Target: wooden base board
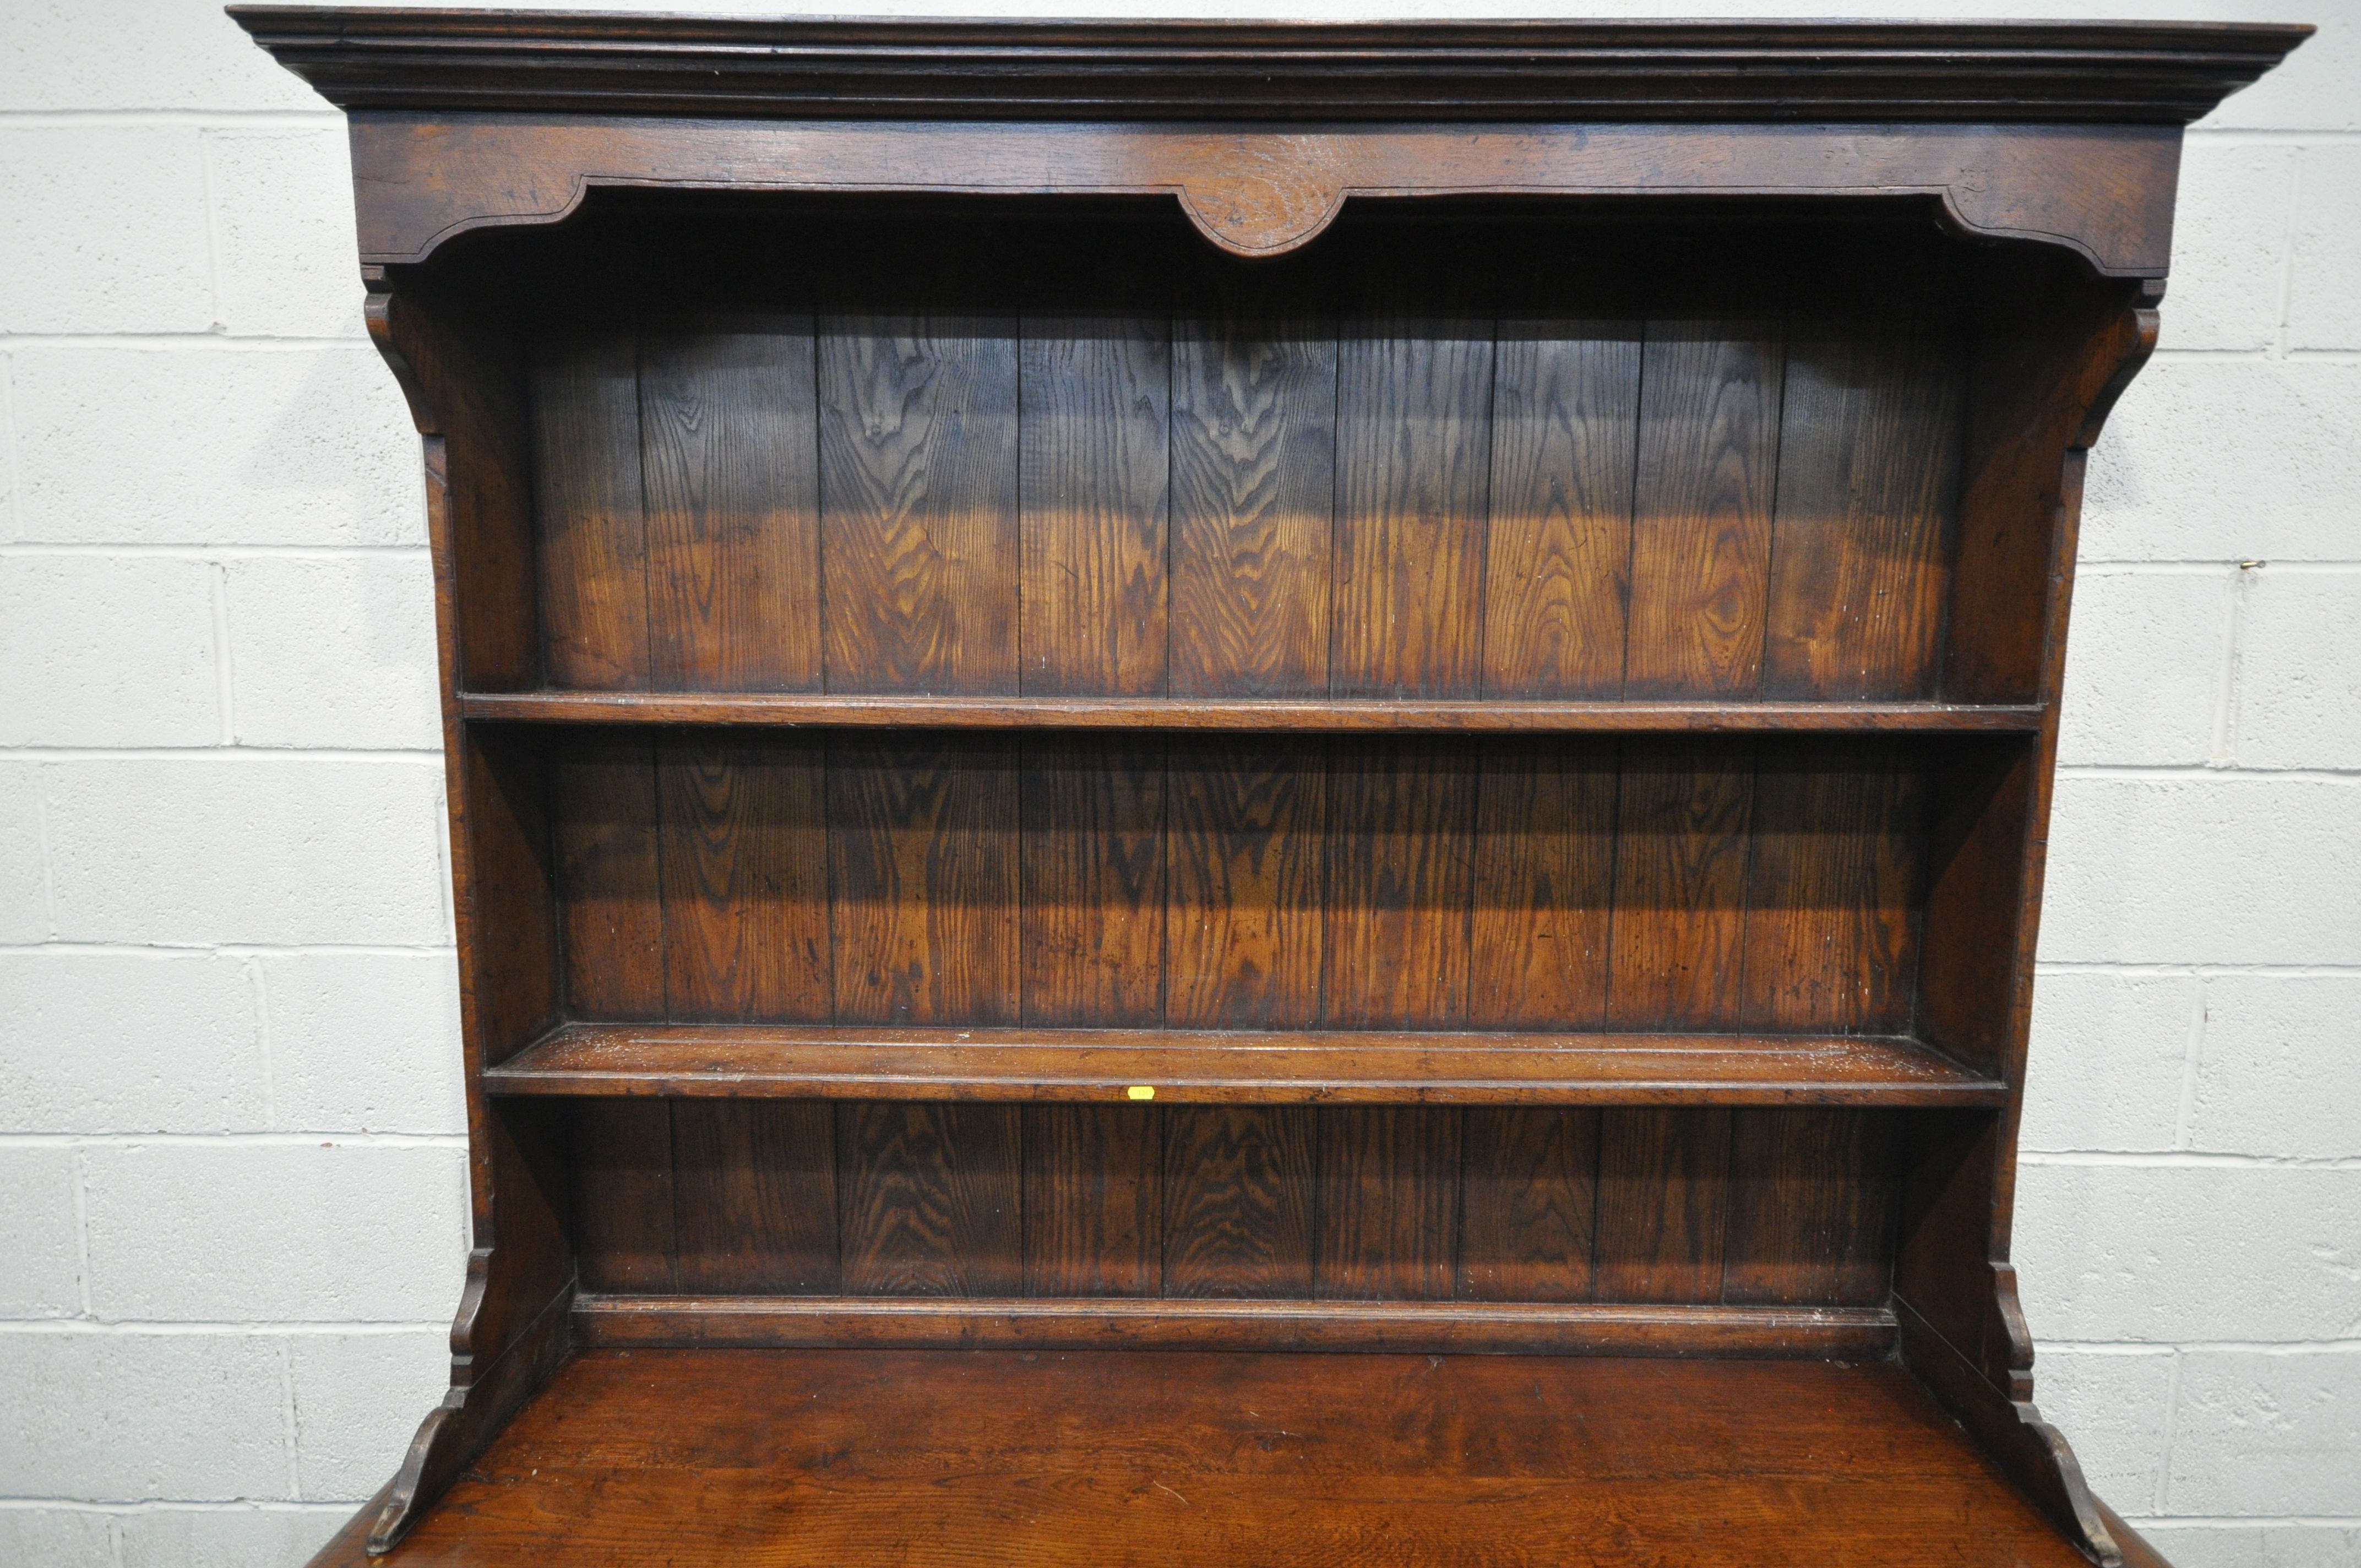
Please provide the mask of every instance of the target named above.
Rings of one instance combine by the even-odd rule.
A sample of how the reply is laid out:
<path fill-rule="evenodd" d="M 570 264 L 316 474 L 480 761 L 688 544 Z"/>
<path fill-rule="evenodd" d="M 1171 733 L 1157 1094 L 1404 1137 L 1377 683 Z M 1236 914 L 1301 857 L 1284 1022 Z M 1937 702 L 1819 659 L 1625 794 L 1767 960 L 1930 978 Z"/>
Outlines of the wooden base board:
<path fill-rule="evenodd" d="M 579 1352 L 391 1554 L 388 1568 L 489 1568 L 557 1562 L 632 1568 L 726 1563 L 763 1568 L 1019 1564 L 1588 1563 L 1627 1568 L 2081 1568 L 2084 1560 L 1896 1365 L 1571 1357 L 710 1349 Z M 315 1568 L 359 1568 L 368 1512 L 315 1559 Z M 2161 1563 L 2130 1537 L 2125 1560 L 2145 1568 Z"/>

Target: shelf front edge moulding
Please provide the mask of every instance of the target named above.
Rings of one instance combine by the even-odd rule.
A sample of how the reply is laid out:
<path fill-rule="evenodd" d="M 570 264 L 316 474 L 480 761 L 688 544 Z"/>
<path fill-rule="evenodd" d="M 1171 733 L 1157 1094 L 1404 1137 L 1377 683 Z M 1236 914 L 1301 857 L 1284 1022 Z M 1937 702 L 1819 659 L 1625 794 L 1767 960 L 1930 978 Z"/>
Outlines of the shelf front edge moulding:
<path fill-rule="evenodd" d="M 453 1338 L 452 1382 L 387 1489 L 320 1562 L 397 1552 L 415 1528 L 423 1563 L 564 1457 L 564 1420 L 644 1420 L 649 1394 L 627 1363 L 732 1381 L 697 1355 L 758 1355 L 779 1387 L 855 1362 L 784 1358 L 829 1345 L 897 1377 L 944 1346 L 1260 1351 L 1255 1375 L 1327 1391 L 1350 1376 L 1289 1358 L 1300 1350 L 1580 1352 L 1618 1359 L 1559 1377 L 1568 1395 L 1686 1380 L 1752 1435 L 1681 1451 L 1679 1466 L 1779 1449 L 1773 1427 L 1821 1420 L 1926 1467 L 1887 1504 L 1861 1464 L 1810 1476 L 1830 1560 L 1956 1563 L 1971 1540 L 2118 1567 L 2158 1563 L 2090 1493 L 2066 1440 L 2040 1417 L 2009 1250 L 2018 1117 L 2083 455 L 2156 340 L 2183 127 L 2278 62 L 2309 27 L 2188 24 L 856 22 L 263 5 L 230 8 L 257 41 L 348 115 L 368 321 L 422 433 L 435 577 L 470 1146 L 472 1253 Z M 1959 278 L 1956 378 L 1868 411 L 1791 378 L 1784 407 L 1870 422 L 1922 407 L 1953 467 L 1858 525 L 1934 517 L 1945 594 L 1916 610 L 1829 595 L 1832 648 L 1850 618 L 1922 613 L 1934 680 L 1798 702 L 1679 692 L 1631 701 L 1342 700 L 576 689 L 544 667 L 546 466 L 604 449 L 535 414 L 545 369 L 492 258 L 631 211 L 632 192 L 685 192 L 731 214 L 839 211 L 834 199 L 1150 197 L 1175 203 L 1223 267 L 1267 279 L 1346 242 L 1362 216 L 1581 213 L 1636 225 L 1703 211 L 1917 221 Z M 1773 910 L 1745 955 L 1769 1001 L 1701 1020 L 1525 1019 L 1492 1036 L 1300 1016 L 1284 1030 L 978 1027 L 954 1044 L 917 1027 L 789 1024 L 811 1014 L 675 1005 L 712 976 L 655 947 L 656 1002 L 600 1008 L 588 944 L 628 927 L 638 867 L 688 908 L 739 920 L 753 902 L 724 871 L 697 887 L 654 869 L 659 809 L 737 810 L 719 780 L 763 780 L 755 824 L 823 825 L 773 866 L 917 877 L 873 823 L 859 748 L 919 730 L 991 801 L 993 759 L 1063 744 L 1071 779 L 1104 780 L 1126 735 L 1198 729 L 1358 750 L 1369 812 L 1445 798 L 1480 757 L 1521 759 L 1529 817 L 1488 839 L 1561 857 L 1485 874 L 1578 880 L 1587 784 L 1545 760 L 1613 753 L 1645 781 L 1606 817 L 1620 857 L 1671 845 L 1650 875 L 1703 878 L 1697 908 Z M 1024 1201 L 1068 1213 L 1056 1160 L 1113 1157 L 1093 1139 L 1146 1116 L 1272 1168 L 1278 1228 L 1303 1241 L 1301 1278 L 1267 1300 L 1191 1299 L 1063 1267 L 1002 1278 L 850 1269 L 893 1251 L 851 1194 L 809 1206 L 839 1230 L 793 1282 L 794 1237 L 757 1258 L 729 1247 L 784 1222 L 783 1174 L 891 1185 L 910 1148 L 999 1161 L 1005 1201 L 958 1210 L 972 1228 Z M 1592 1203 L 1546 1253 L 1556 1295 L 1532 1289 L 1532 1256 L 1488 1277 L 1461 1215 L 1480 1124 Z M 648 372 L 628 334 L 564 346 L 609 356 L 566 394 L 637 411 Z M 1374 850 L 1339 932 L 1420 917 Z M 1393 1215 L 1341 1242 L 1285 1206 L 1313 1190 Z M 1687 1224 L 1712 1255 L 1686 1272 L 1615 1254 Z M 1414 850 L 1482 839 L 1473 806 L 1389 833 Z M 1854 995 L 1811 966 L 1844 941 L 1892 959 Z M 1074 1377 L 975 1362 L 957 1374 L 1084 1400 Z M 1643 1224 L 1593 1193 L 1646 1155 Z M 1732 384 L 1780 406 L 1777 376 L 1725 342 Z M 1743 1507 L 1799 1507 L 1785 1475 L 1730 1481 Z M 1142 1400 L 1179 1398 L 1152 1360 L 1105 1364 Z M 1915 364 L 1883 340 L 1840 349 L 1869 380 Z M 866 730 L 841 778 L 794 749 Z M 1190 1194 L 1179 1157 L 1141 1163 L 1136 1190 Z M 1828 1365 L 1730 1360 L 1655 1374 L 1641 1356 L 1819 1358 Z M 737 1160 L 738 1186 L 691 1196 L 701 1158 Z M 1011 1127 L 1053 1128 L 1026 1166 Z M 1131 863 L 1063 868 L 1114 888 Z M 1157 1269 L 1197 1266 L 1168 1229 Z M 1169 734 L 1172 748 L 1263 742 Z M 1749 1561 L 1726 1541 L 1687 1561 Z M 1142 1225 L 1188 1217 L 1159 1196 Z M 832 1167 L 796 1164 L 824 1136 Z"/>

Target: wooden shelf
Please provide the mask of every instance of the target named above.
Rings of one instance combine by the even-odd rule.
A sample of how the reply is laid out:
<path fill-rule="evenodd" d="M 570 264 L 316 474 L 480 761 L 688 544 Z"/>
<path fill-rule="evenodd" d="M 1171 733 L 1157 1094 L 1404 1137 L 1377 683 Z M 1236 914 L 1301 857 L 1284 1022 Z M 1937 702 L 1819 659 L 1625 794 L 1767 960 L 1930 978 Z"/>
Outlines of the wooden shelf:
<path fill-rule="evenodd" d="M 1566 1356 L 701 1349 L 578 1352 L 386 1562 L 411 1568 L 595 1561 L 617 1568 L 730 1562 L 854 1568 L 863 1564 L 1273 1563 L 1555 1563 L 1570 1560 L 1697 1568 L 1810 1568 L 1869 1563 L 1897 1568 L 2088 1568 L 2084 1559 L 1897 1365 Z M 325 1568 L 361 1568 L 373 1504 L 315 1560 Z M 2143 1541 L 2122 1531 L 2127 1568 L 2162 1568 Z"/>
<path fill-rule="evenodd" d="M 489 1090 L 500 1094 L 1091 1102 L 1136 1099 L 1184 1103 L 1353 1103 L 1999 1106 L 2007 1089 L 1909 1038 L 1828 1036 L 1321 1032 L 1282 1033 L 1141 1030 L 626 1024 L 566 1024 L 483 1074 Z"/>
<path fill-rule="evenodd" d="M 1227 699 L 555 691 L 462 694 L 460 710 L 467 719 L 558 724 L 643 724 L 797 727 L 1020 729 L 1134 729 L 1233 731 L 1598 732 L 2029 733 L 2041 728 L 2044 706 L 1887 702 L 1523 701 L 1497 699 Z"/>

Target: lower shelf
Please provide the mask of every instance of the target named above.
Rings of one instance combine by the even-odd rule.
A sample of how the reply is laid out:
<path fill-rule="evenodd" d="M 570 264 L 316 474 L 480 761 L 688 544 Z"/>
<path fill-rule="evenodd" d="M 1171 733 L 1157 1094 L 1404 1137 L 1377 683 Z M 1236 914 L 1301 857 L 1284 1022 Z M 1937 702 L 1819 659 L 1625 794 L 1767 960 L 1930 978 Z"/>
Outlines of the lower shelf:
<path fill-rule="evenodd" d="M 484 1073 L 493 1093 L 1094 1102 L 1137 1100 L 1189 1102 L 1771 1104 L 1990 1107 L 2005 1103 L 2006 1087 L 1910 1038 L 1852 1036 L 1218 1031 L 571 1023 L 562 1026 Z"/>
<path fill-rule="evenodd" d="M 579 1352 L 390 1556 L 368 1560 L 361 1546 L 375 1504 L 315 1559 L 315 1568 L 458 1568 L 581 1562 L 624 1568 L 730 1563 L 765 1568 L 1024 1564 L 1612 1564 L 1623 1568 L 2081 1568 L 2084 1561 L 1895 1365 L 1504 1356 L 701 1349 Z M 2163 1568 L 2159 1559 L 2123 1530 L 2128 1566 Z"/>

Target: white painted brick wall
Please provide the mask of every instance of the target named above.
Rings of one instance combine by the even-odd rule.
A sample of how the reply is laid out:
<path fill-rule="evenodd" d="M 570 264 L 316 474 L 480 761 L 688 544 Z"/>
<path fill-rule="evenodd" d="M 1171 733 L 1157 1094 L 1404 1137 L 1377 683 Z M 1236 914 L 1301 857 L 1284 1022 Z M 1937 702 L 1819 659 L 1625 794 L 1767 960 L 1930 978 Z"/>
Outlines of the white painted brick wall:
<path fill-rule="evenodd" d="M 297 1563 L 382 1481 L 439 1386 L 465 1241 L 464 1148 L 416 445 L 397 392 L 361 337 L 340 121 L 202 0 L 0 0 L 0 1564 L 244 1568 Z M 1843 14 L 2170 15 L 2322 21 L 2323 36 L 2192 134 L 2162 350 L 2119 409 L 2092 466 L 2016 1234 L 2045 1406 L 2067 1426 L 2104 1494 L 2185 1568 L 2361 1568 L 2361 6 L 2353 0 L 2016 0 L 1849 4 Z M 1554 13 L 1796 15 L 1796 0 L 1543 5 Z M 1428 13 L 1410 0 L 1272 0 L 1265 14 Z M 915 0 L 878 10 L 1064 13 L 1072 0 Z M 1167 14 L 1241 14 L 1256 0 L 1172 0 Z"/>

